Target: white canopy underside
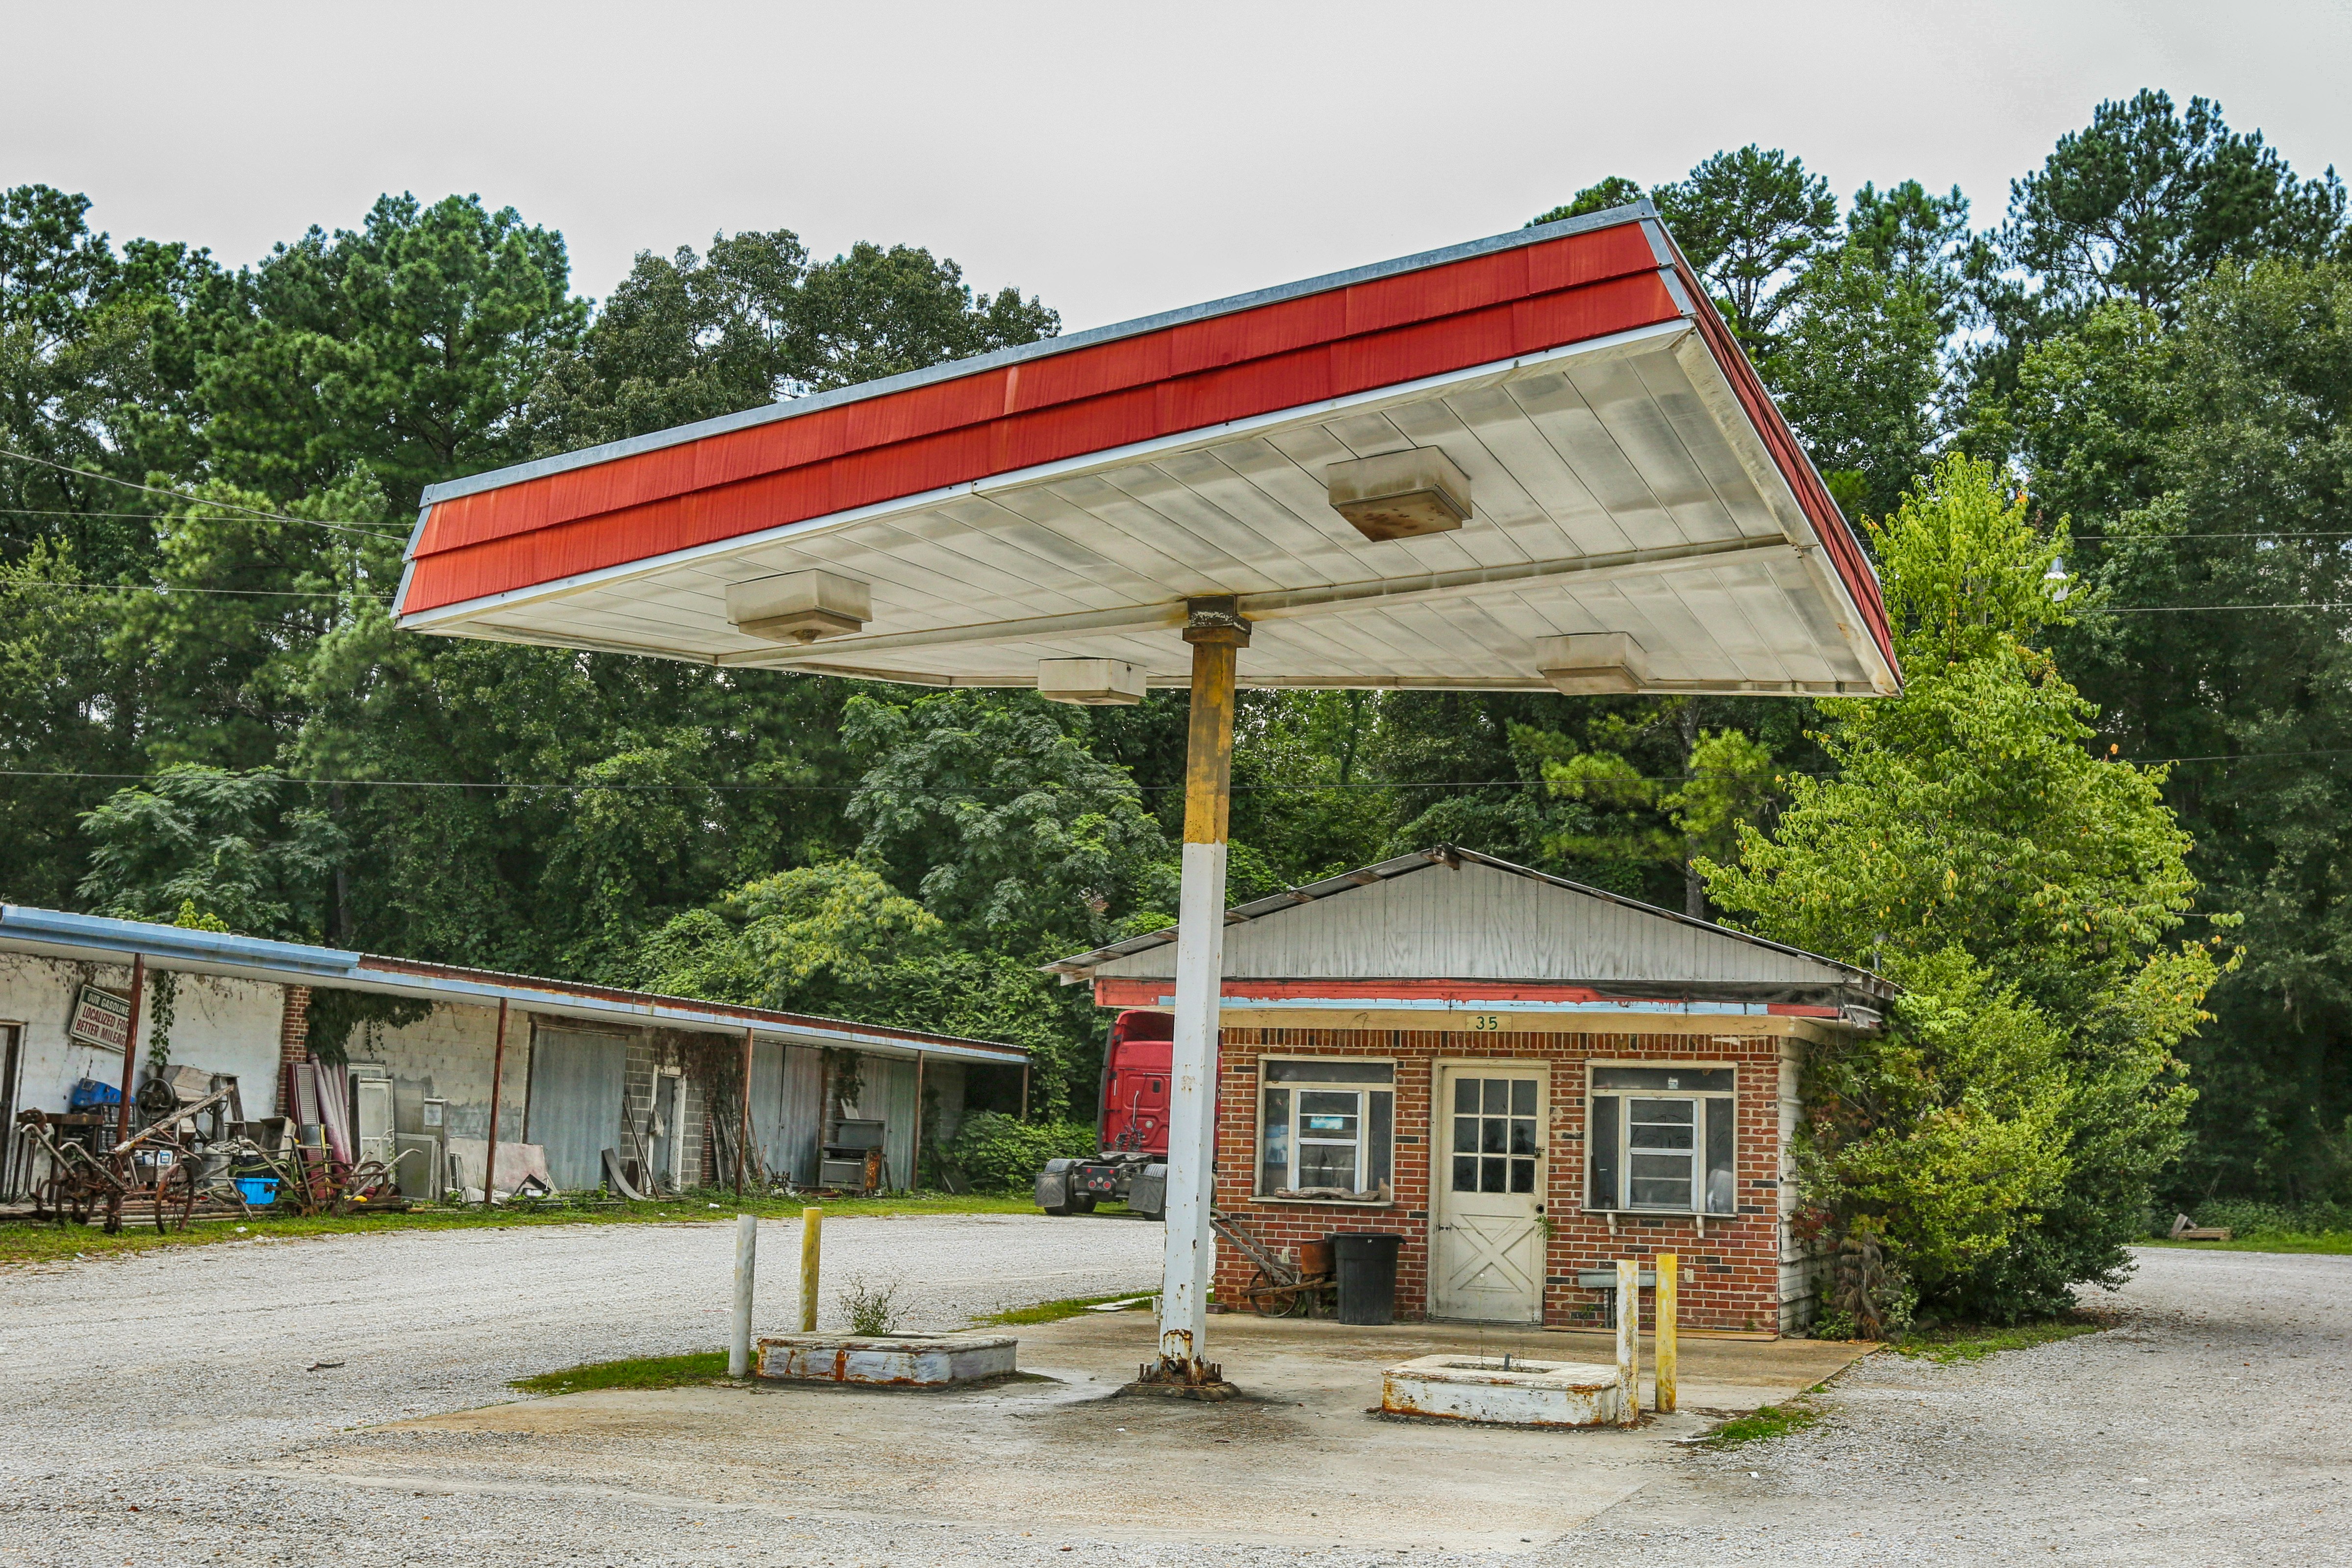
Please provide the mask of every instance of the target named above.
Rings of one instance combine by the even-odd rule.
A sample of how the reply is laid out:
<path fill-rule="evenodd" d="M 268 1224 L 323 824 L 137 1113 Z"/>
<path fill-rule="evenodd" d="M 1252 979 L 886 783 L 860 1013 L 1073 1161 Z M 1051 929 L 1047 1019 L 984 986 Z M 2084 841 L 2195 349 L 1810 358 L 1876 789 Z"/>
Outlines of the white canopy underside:
<path fill-rule="evenodd" d="M 405 624 L 442 633 L 942 686 L 1034 687 L 1041 659 L 1110 657 L 1142 667 L 1153 686 L 1186 685 L 1190 651 L 1178 637 L 1187 598 L 1234 594 L 1254 629 L 1237 672 L 1244 687 L 1543 689 L 1537 640 L 1569 634 L 1628 633 L 1646 657 L 1649 690 L 1862 695 L 1896 687 L 1853 602 L 1720 370 L 1687 322 L 1670 322 L 1530 357 L 832 515 L 413 616 Z M 1328 465 L 1414 447 L 1440 447 L 1473 481 L 1474 518 L 1455 532 L 1370 543 L 1328 506 Z M 726 614 L 728 584 L 814 567 L 871 584 L 873 619 L 862 632 L 795 648 L 738 633 Z"/>

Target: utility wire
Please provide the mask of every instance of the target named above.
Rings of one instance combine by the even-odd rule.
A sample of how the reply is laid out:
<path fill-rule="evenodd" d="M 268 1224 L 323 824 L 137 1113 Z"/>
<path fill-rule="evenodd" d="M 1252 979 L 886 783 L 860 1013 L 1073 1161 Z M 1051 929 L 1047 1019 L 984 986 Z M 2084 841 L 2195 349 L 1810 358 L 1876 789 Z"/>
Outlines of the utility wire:
<path fill-rule="evenodd" d="M 144 592 L 166 596 L 194 595 L 269 596 L 341 599 L 347 595 L 337 591 L 263 590 L 79 582 L 72 583 L 19 579 L 0 581 L 0 591 L 28 591 L 53 590 L 73 592 Z M 349 596 L 389 602 L 392 595 L 354 591 Z"/>
<path fill-rule="evenodd" d="M 851 793 L 867 787 L 862 784 L 808 784 L 684 781 L 664 783 L 403 780 L 351 778 L 323 779 L 280 774 L 279 782 L 314 787 L 514 790 L 572 794 L 685 790 L 814 794 Z M 1340 784 L 1266 783 L 1233 784 L 1233 793 L 1318 793 L 1339 791 L 1511 788 L 1552 789 L 1550 781 L 1538 779 L 1473 781 L 1362 782 Z M 2196 763 L 2307 759 L 2352 755 L 2352 747 L 2294 752 L 2232 753 L 2149 759 L 2111 759 L 2146 767 Z M 53 770 L 0 770 L 0 777 L 67 779 L 153 784 L 170 775 Z M 1687 783 L 1698 777 L 1762 777 L 1706 769 L 1696 773 L 1627 776 L 1598 783 Z M 950 794 L 1028 793 L 1045 785 L 969 785 Z M 1814 770 L 1772 769 L 1774 778 L 1836 776 Z M 1171 793 L 1186 787 L 1181 784 L 1134 786 L 1139 794 Z"/>
<path fill-rule="evenodd" d="M 387 530 L 296 517 L 196 496 L 192 493 L 146 485 L 89 469 L 72 467 L 0 446 L 0 456 L 47 468 L 65 474 L 93 479 L 216 510 L 233 511 L 262 519 L 383 539 L 404 539 L 404 534 Z"/>

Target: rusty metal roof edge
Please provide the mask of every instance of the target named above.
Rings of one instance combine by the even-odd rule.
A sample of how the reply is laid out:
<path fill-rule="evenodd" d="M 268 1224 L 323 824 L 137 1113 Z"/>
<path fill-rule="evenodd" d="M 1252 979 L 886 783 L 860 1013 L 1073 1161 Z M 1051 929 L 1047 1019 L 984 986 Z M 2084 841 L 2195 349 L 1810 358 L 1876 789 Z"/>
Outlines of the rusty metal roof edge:
<path fill-rule="evenodd" d="M 1892 997 L 1901 989 L 1872 971 L 1748 932 L 1561 878 L 1476 851 L 1442 844 L 1342 873 L 1232 908 L 1227 914 L 1227 924 L 1242 923 L 1434 866 L 1454 868 L 1464 862 L 1474 863 L 1828 967 L 1850 977 L 1873 994 Z M 1173 942 L 1178 932 L 1171 926 L 1043 965 L 1040 970 L 1071 980 L 1082 978 L 1102 963 Z"/>
<path fill-rule="evenodd" d="M 1658 218 L 1654 205 L 1646 197 L 1627 205 L 1461 243 L 1023 344 L 894 375 L 444 481 L 425 488 L 421 496 L 425 508 L 451 500 L 864 400 L 1160 330 L 1568 236 Z"/>
<path fill-rule="evenodd" d="M 884 1053 L 930 1054 L 1012 1064 L 1028 1060 L 1027 1051 L 1011 1045 L 705 1000 L 408 960 L 338 949 L 13 904 L 0 904 L 0 949 L 51 957 L 122 959 L 143 953 L 151 967 L 321 988 L 349 989 L 484 1003 L 505 998 L 533 1009 L 637 1018 L 643 1022 L 708 1031 L 742 1028 Z"/>

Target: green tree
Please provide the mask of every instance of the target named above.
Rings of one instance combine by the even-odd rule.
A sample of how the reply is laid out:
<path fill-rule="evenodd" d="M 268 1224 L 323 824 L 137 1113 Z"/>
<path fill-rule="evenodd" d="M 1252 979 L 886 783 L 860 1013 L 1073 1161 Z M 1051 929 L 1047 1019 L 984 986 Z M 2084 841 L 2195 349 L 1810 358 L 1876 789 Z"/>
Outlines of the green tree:
<path fill-rule="evenodd" d="M 2193 1144 L 2171 1195 L 2185 1205 L 2215 1193 L 2294 1202 L 2352 1195 L 2340 1143 L 2352 1109 L 2352 736 L 2341 696 L 2351 675 L 2345 603 L 2352 598 L 2352 490 L 2345 483 L 2352 436 L 2352 266 L 2278 259 L 2221 269 L 2187 292 L 2175 331 L 2153 310 L 2122 300 L 2094 309 L 2078 328 L 2026 353 L 1997 438 L 2016 444 L 2045 508 L 2065 507 L 2083 527 L 2069 563 L 2105 614 L 2084 616 L 2059 646 L 2086 691 L 2102 705 L 2101 737 L 2132 755 L 2188 758 L 2169 773 L 2166 796 L 2198 837 L 2205 910 L 2243 912 L 2247 959 L 2213 994 L 2218 1024 L 2188 1047 L 2200 1089 Z"/>
<path fill-rule="evenodd" d="M 1120 914 L 1172 907 L 1173 855 L 1128 773 L 1091 755 L 1078 731 L 1086 715 L 1029 698 L 950 692 L 902 705 L 863 696 L 851 698 L 844 716 L 845 740 L 872 760 L 846 806 L 846 816 L 865 829 L 858 858 L 898 886 L 915 889 L 925 906 L 975 945 L 1041 962 L 1103 941 Z"/>
<path fill-rule="evenodd" d="M 188 313 L 184 353 L 192 377 L 196 422 L 215 475 L 286 500 L 342 481 L 355 464 L 368 464 L 399 513 L 414 507 L 425 485 L 530 456 L 529 395 L 557 356 L 575 343 L 589 317 L 587 302 L 570 294 L 568 263 L 561 235 L 525 223 L 511 207 L 489 212 L 477 197 L 450 196 L 426 206 L 412 195 L 381 197 L 358 230 L 311 231 L 252 268 L 209 279 Z"/>
<path fill-rule="evenodd" d="M 341 847 L 331 824 L 313 809 L 283 806 L 287 780 L 268 769 L 241 773 L 183 763 L 165 770 L 147 784 L 120 790 L 82 819 L 91 843 L 90 869 L 79 889 L 91 908 L 115 918 L 193 925 L 292 941 L 317 941 L 323 923 L 322 887 Z"/>
<path fill-rule="evenodd" d="M 976 299 L 955 263 L 919 249 L 860 244 L 833 261 L 812 263 L 798 236 L 782 229 L 716 236 L 704 255 L 682 247 L 667 258 L 643 252 L 576 349 L 559 357 L 533 396 L 541 447 L 555 451 L 692 422 L 1049 336 L 1059 328 L 1056 313 L 1010 288 Z"/>
<path fill-rule="evenodd" d="M 1639 183 L 1622 176 L 1611 175 L 1577 192 L 1568 203 L 1556 206 L 1531 219 L 1525 226 L 1531 227 L 1631 205 L 1643 199 L 1645 192 Z"/>
<path fill-rule="evenodd" d="M 1783 327 L 1762 357 L 1759 370 L 1838 500 L 1851 514 L 1885 515 L 1928 467 L 1941 430 L 1940 400 L 1945 382 L 1944 348 L 1952 328 L 1948 310 L 1928 271 L 1919 268 L 1891 269 L 1881 262 L 1886 254 L 1851 241 L 1815 258 L 1790 291 L 1794 297 Z"/>
<path fill-rule="evenodd" d="M 1807 172 L 1801 160 L 1780 150 L 1765 151 L 1752 144 L 1702 160 L 1683 181 L 1653 193 L 1668 227 L 1743 343 L 1755 347 L 1767 341 L 1790 302 L 1791 285 L 1808 257 L 1833 236 L 1838 206 L 1824 179 Z"/>
<path fill-rule="evenodd" d="M 1714 898 L 1763 935 L 1885 971 L 1911 992 L 1889 1031 L 1824 1051 L 1822 1071 L 1879 1087 L 1870 1094 L 1843 1091 L 1829 1126 L 1815 1128 L 1814 1199 L 1845 1220 L 1864 1213 L 1902 1225 L 1903 1212 L 1869 1193 L 1895 1175 L 1921 1188 L 1969 1183 L 2012 1216 L 1942 1233 L 1978 1236 L 1973 1250 L 1937 1253 L 1916 1230 L 1890 1232 L 1926 1286 L 1946 1302 L 1997 1316 L 2056 1307 L 2072 1283 L 2116 1278 L 2161 1170 L 2178 1150 L 2189 1099 L 2175 1051 L 2206 1016 L 2200 1006 L 2222 962 L 2205 941 L 2167 945 L 2194 902 L 2188 838 L 2160 798 L 2162 773 L 2091 753 L 2090 708 L 2037 645 L 2069 617 L 2063 577 L 2051 574 L 2066 536 L 2042 537 L 2029 525 L 2026 503 L 1991 466 L 1955 456 L 1874 532 L 1906 690 L 1896 700 L 1822 703 L 1834 778 L 1796 778 L 1775 831 L 1743 830 L 1738 865 L 1703 865 Z M 1993 1179 L 2000 1161 L 2046 1112 L 2053 1117 L 2040 1179 L 2063 1182 L 2029 1205 Z M 2053 1110 L 2020 1087 L 2002 1103 L 1968 1101 L 1973 1077 L 2018 1086 L 2053 1078 L 2042 1044 L 2044 1027 L 2060 1035 L 2064 1103 Z M 1955 1118 L 1978 1126 L 1957 1146 L 1979 1163 L 1941 1164 L 1924 1142 Z M 1844 1163 L 1844 1152 L 1876 1150 L 1889 1140 L 1918 1143 L 1917 1164 Z M 2000 1062 L 1971 1066 L 1965 1053 L 2004 1042 Z M 1925 1072 L 1935 1081 L 1898 1096 L 1898 1084 Z"/>
<path fill-rule="evenodd" d="M 1998 237 L 1998 258 L 1980 263 L 1972 278 L 1979 306 L 1995 331 L 1972 354 L 1975 381 L 1998 393 L 2011 387 L 2023 350 L 2077 323 L 2098 303 L 2126 300 L 2175 322 L 2189 287 L 2227 258 L 2245 263 L 2270 254 L 2315 258 L 2343 253 L 2347 193 L 2331 167 L 2320 177 L 2302 180 L 2260 134 L 2231 132 L 2218 102 L 2192 97 L 2184 114 L 2162 90 L 2144 89 L 2128 100 L 2102 101 L 2085 128 L 2063 134 L 2040 169 L 2012 183 L 2009 216 Z"/>

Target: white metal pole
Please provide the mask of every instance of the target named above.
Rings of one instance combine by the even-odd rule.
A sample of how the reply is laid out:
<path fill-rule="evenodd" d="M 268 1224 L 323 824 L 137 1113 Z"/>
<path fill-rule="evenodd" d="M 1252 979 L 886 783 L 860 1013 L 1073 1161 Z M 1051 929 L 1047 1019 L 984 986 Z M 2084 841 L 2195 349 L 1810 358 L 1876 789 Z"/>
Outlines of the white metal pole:
<path fill-rule="evenodd" d="M 1160 1375 L 1170 1382 L 1198 1383 L 1209 1376 L 1203 1356 L 1206 1309 L 1214 1253 L 1211 1217 L 1213 1196 L 1214 1117 L 1235 675 L 1238 649 L 1247 643 L 1247 627 L 1227 601 L 1195 601 L 1184 637 L 1193 647 L 1171 1059 Z"/>
<path fill-rule="evenodd" d="M 744 1213 L 738 1216 L 733 1294 L 732 1331 L 729 1359 L 729 1376 L 739 1378 L 749 1375 L 751 1360 L 751 1330 L 754 1293 L 757 1216 Z"/>

